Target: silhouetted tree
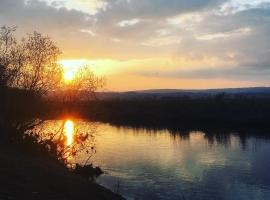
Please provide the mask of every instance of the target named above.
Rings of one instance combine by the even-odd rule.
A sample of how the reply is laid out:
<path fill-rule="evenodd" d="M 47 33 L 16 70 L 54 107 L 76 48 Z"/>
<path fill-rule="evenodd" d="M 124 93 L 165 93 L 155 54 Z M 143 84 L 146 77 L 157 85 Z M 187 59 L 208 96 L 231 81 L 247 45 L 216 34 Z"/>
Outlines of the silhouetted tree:
<path fill-rule="evenodd" d="M 0 86 L 1 102 L 0 115 L 1 126 L 7 128 L 7 126 L 17 127 L 19 120 L 24 120 L 25 116 L 29 117 L 30 107 L 29 107 L 23 111 L 21 109 L 28 106 L 24 105 L 30 101 L 31 101 L 30 97 L 39 96 L 49 91 L 58 87 L 61 80 L 62 73 L 61 68 L 57 63 L 57 59 L 60 53 L 59 49 L 51 39 L 36 32 L 29 34 L 18 42 L 15 37 L 14 34 L 16 27 L 2 26 L 0 32 Z M 35 102 L 32 102 L 32 109 Z"/>
<path fill-rule="evenodd" d="M 6 26 L 2 26 L 0 34 L 0 81 L 2 86 L 14 87 L 38 94 L 43 94 L 58 87 L 61 80 L 62 72 L 61 68 L 57 62 L 58 57 L 61 52 L 54 42 L 48 37 L 36 32 L 29 34 L 18 43 L 14 36 L 15 27 L 11 28 Z"/>
<path fill-rule="evenodd" d="M 7 124 L 13 126 L 16 130 L 19 126 L 23 130 L 27 129 L 22 125 L 26 125 L 30 127 L 34 124 L 35 126 L 35 117 L 31 117 L 31 113 L 35 113 L 38 109 L 35 105 L 36 101 L 36 97 L 40 98 L 49 92 L 54 91 L 50 94 L 58 94 L 61 90 L 66 100 L 74 102 L 79 100 L 83 97 L 95 97 L 95 91 L 100 87 L 104 85 L 104 79 L 98 77 L 92 72 L 88 66 L 82 67 L 78 67 L 78 69 L 74 75 L 74 79 L 69 82 L 65 82 L 63 79 L 63 72 L 62 68 L 58 63 L 58 58 L 61 52 L 54 41 L 49 37 L 36 32 L 27 35 L 20 40 L 17 40 L 14 35 L 16 27 L 3 26 L 0 30 L 0 92 L 1 98 L 0 107 L 0 124 Z M 34 123 L 28 123 L 31 118 Z M 27 122 L 22 120 L 28 120 Z"/>
<path fill-rule="evenodd" d="M 7 112 L 7 87 L 14 79 L 18 73 L 19 69 L 19 67 L 15 61 L 18 58 L 17 53 L 17 48 L 16 41 L 13 35 L 15 28 L 11 28 L 7 26 L 3 26 L 0 30 L 0 127 L 5 133 L 7 116 L 5 115 L 9 112 Z"/>
<path fill-rule="evenodd" d="M 0 32 L 0 66 L 1 64 L 0 71 L 0 77 L 1 87 L 3 87 L 10 86 L 14 84 L 19 74 L 19 72 L 22 66 L 23 56 L 23 52 L 18 44 L 14 36 L 14 32 L 17 28 L 15 27 L 2 26 Z"/>
<path fill-rule="evenodd" d="M 58 57 L 61 52 L 54 41 L 50 37 L 34 32 L 17 41 L 14 35 L 16 27 L 3 26 L 0 30 L 0 128 L 2 135 L 7 136 L 18 143 L 22 143 L 29 147 L 33 147 L 47 153 L 61 161 L 64 165 L 71 164 L 75 172 L 86 175 L 101 174 L 100 169 L 95 168 L 90 164 L 88 166 L 88 158 L 83 167 L 73 163 L 68 163 L 68 156 L 74 156 L 78 153 L 87 149 L 87 153 L 91 155 L 95 152 L 92 140 L 95 129 L 92 127 L 85 130 L 74 133 L 73 144 L 65 145 L 64 128 L 58 129 L 62 131 L 49 134 L 48 137 L 42 137 L 41 134 L 34 131 L 44 121 L 38 119 L 33 113 L 40 109 L 38 106 L 42 97 L 50 91 L 64 91 L 64 95 L 73 94 L 72 101 L 79 100 L 81 91 L 89 96 L 93 96 L 95 91 L 104 84 L 104 79 L 95 76 L 89 67 L 80 67 L 76 73 L 74 79 L 68 83 L 63 81 L 63 72 L 62 68 L 58 63 Z"/>
<path fill-rule="evenodd" d="M 17 77 L 18 81 L 16 86 L 22 89 L 40 94 L 43 94 L 49 91 L 58 87 L 62 77 L 62 70 L 58 63 L 57 64 L 58 57 L 61 53 L 59 49 L 53 41 L 48 36 L 44 36 L 40 33 L 34 32 L 33 34 L 29 34 L 27 38 L 23 38 L 19 48 L 23 51 L 23 63 L 22 67 L 20 71 L 20 76 Z"/>
<path fill-rule="evenodd" d="M 63 93 L 64 91 L 64 100 L 68 102 L 76 102 L 82 100 L 88 100 L 89 98 L 96 99 L 95 93 L 98 89 L 103 87 L 105 83 L 105 78 L 96 76 L 89 66 L 78 66 L 78 68 L 74 75 L 73 79 L 67 82 L 63 82 L 62 84 L 62 88 L 64 88 Z"/>

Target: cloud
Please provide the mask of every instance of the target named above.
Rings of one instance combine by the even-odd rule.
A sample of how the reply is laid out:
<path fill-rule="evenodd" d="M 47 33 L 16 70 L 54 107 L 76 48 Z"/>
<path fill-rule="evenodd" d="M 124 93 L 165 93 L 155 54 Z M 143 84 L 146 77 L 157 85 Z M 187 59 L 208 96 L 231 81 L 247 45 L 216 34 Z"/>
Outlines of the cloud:
<path fill-rule="evenodd" d="M 92 36 L 96 36 L 96 34 L 90 29 L 81 29 L 80 32 L 85 33 L 86 33 Z"/>
<path fill-rule="evenodd" d="M 251 9 L 258 8 L 262 8 L 266 6 L 270 3 L 270 0 L 230 0 L 223 4 L 217 12 L 217 14 L 222 15 L 226 15 L 235 14 L 235 13 Z"/>
<path fill-rule="evenodd" d="M 63 7 L 70 10 L 72 9 L 85 12 L 92 15 L 96 14 L 99 10 L 106 9 L 107 3 L 106 1 L 98 0 L 67 0 L 69 1 L 63 0 L 39 0 L 48 3 L 48 5 L 52 6 L 56 8 L 61 8 Z M 27 0 L 30 1 L 32 0 Z"/>
<path fill-rule="evenodd" d="M 6 0 L 0 0 L 1 7 L 0 8 L 0 23 L 3 24 L 10 23 L 15 24 L 19 26 L 23 29 L 27 29 L 42 28 L 45 30 L 53 29 L 56 30 L 61 30 L 60 28 L 75 30 L 82 27 L 86 26 L 90 24 L 90 20 L 87 20 L 88 14 L 84 13 L 80 11 L 72 10 L 68 10 L 64 8 L 60 8 L 58 9 L 48 5 L 47 3 L 35 0 L 31 1 L 15 0 L 10 1 Z"/>
<path fill-rule="evenodd" d="M 12 26 L 14 25 L 18 26 L 16 34 L 18 38 L 20 38 L 30 32 L 37 31 L 49 36 L 56 41 L 58 45 L 62 49 L 64 57 L 85 57 L 89 58 L 101 55 L 105 55 L 104 51 L 102 47 L 106 41 L 95 39 L 93 36 L 95 32 L 93 25 L 95 19 L 89 14 L 82 11 L 62 7 L 56 8 L 49 4 L 43 1 L 32 0 L 26 2 L 23 0 L 0 0 L 0 25 L 8 25 Z"/>
<path fill-rule="evenodd" d="M 18 25 L 18 37 L 35 30 L 51 36 L 59 45 L 63 51 L 63 58 L 71 59 L 106 60 L 115 60 L 114 69 L 119 70 L 116 66 L 121 61 L 121 69 L 128 69 L 124 72 L 149 77 L 163 77 L 199 79 L 213 79 L 217 78 L 236 79 L 257 80 L 262 79 L 267 81 L 270 73 L 270 39 L 269 35 L 270 29 L 270 0 L 191 0 L 187 1 L 173 0 L 96 0 L 92 1 L 80 0 L 65 1 L 61 0 L 27 0 L 0 0 L 0 25 Z M 131 62 L 135 60 L 139 62 Z"/>
<path fill-rule="evenodd" d="M 140 22 L 140 20 L 135 18 L 134 19 L 128 20 L 124 20 L 119 22 L 118 25 L 121 27 L 127 27 L 132 26 Z"/>
<path fill-rule="evenodd" d="M 177 14 L 184 13 L 201 10 L 202 9 L 216 6 L 225 1 L 226 0 L 191 0 L 187 1 L 171 0 L 169 2 L 166 0 L 111 0 L 107 1 L 108 7 L 98 15 L 102 16 L 107 18 L 109 16 L 113 18 L 121 19 L 128 18 L 138 18 L 136 17 L 145 18 L 161 18 L 166 17 L 173 16 Z"/>
<path fill-rule="evenodd" d="M 149 38 L 149 39 L 141 43 L 142 45 L 146 46 L 155 47 L 164 46 L 173 45 L 177 45 L 181 42 L 181 38 L 178 36 L 165 36 L 161 34 L 160 37 Z"/>
<path fill-rule="evenodd" d="M 242 36 L 247 34 L 251 32 L 251 28 L 250 27 L 247 27 L 243 28 L 238 28 L 238 29 L 226 32 L 223 32 L 208 34 L 196 36 L 194 37 L 198 40 L 207 40 L 222 39 L 238 36 Z"/>
<path fill-rule="evenodd" d="M 231 68 L 224 67 L 220 68 L 212 68 L 198 69 L 184 70 L 178 69 L 180 70 L 175 70 L 159 72 L 152 72 L 148 71 L 142 72 L 142 71 L 137 74 L 143 76 L 167 78 L 188 79 L 203 79 L 207 80 L 216 79 L 239 80 L 265 81 L 269 80 L 270 76 L 270 69 L 259 70 L 255 70 L 254 71 L 252 67 L 241 67 Z"/>

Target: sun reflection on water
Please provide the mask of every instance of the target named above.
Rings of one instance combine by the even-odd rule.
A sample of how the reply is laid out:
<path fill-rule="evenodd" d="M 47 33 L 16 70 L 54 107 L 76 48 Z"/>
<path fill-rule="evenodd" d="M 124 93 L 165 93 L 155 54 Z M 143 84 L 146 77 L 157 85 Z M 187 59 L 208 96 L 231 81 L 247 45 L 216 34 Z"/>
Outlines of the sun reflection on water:
<path fill-rule="evenodd" d="M 65 123 L 64 128 L 64 132 L 66 136 L 67 140 L 66 141 L 66 145 L 68 146 L 72 144 L 73 143 L 74 127 L 74 122 L 71 120 L 66 120 Z"/>

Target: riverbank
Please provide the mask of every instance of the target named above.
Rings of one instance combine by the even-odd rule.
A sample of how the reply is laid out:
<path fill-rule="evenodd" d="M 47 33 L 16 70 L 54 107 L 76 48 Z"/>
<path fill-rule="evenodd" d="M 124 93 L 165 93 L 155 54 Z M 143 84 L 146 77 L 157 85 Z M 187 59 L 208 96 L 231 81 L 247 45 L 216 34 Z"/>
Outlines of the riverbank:
<path fill-rule="evenodd" d="M 20 147 L 15 146 L 8 142 L 2 140 L 0 144 L 0 169 L 1 179 L 0 200 L 16 199 L 41 200 L 60 200 L 87 199 L 108 200 L 106 199 L 114 200 L 123 199 L 122 197 L 100 186 L 85 179 L 78 175 L 72 173 L 58 163 L 48 157 L 39 155 L 34 152 L 30 152 Z"/>
<path fill-rule="evenodd" d="M 147 127 L 157 129 L 165 129 L 170 128 L 177 129 L 180 127 L 190 130 L 205 129 L 226 129 L 235 131 L 239 131 L 243 129 L 269 129 L 268 123 L 270 116 L 270 99 L 268 98 L 263 99 L 257 98 L 208 98 L 194 99 L 175 98 L 171 99 L 133 99 L 121 100 L 119 99 L 81 102 L 72 103 L 64 105 L 59 102 L 51 102 L 42 108 L 46 109 L 41 112 L 47 114 L 42 116 L 48 116 L 52 118 L 67 116 L 69 115 L 76 116 L 94 121 L 100 121 L 117 125 L 121 125 L 137 127 Z"/>

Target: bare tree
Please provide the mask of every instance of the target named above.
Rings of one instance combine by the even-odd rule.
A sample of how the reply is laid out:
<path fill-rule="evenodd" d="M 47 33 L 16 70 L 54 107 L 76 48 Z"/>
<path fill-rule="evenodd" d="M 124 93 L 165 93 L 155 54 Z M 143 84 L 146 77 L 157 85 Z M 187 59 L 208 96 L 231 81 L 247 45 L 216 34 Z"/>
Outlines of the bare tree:
<path fill-rule="evenodd" d="M 82 93 L 89 97 L 95 97 L 96 90 L 105 84 L 104 78 L 97 77 L 91 70 L 89 66 L 78 67 L 74 79 L 69 82 L 64 82 L 63 77 L 63 71 L 60 65 L 57 63 L 58 57 L 61 53 L 55 42 L 49 37 L 36 32 L 28 35 L 18 42 L 17 41 L 14 36 L 14 32 L 16 31 L 16 27 L 3 26 L 0 31 L 0 79 L 1 85 L 18 88 L 38 94 L 44 94 L 49 91 L 59 89 L 59 86 L 64 91 L 73 97 L 72 100 L 78 100 Z"/>
<path fill-rule="evenodd" d="M 0 28 L 0 125 L 1 129 L 5 131 L 6 129 L 8 119 L 7 115 L 11 115 L 7 107 L 7 102 L 9 102 L 8 98 L 7 97 L 7 88 L 8 86 L 13 84 L 20 70 L 21 64 L 21 54 L 19 50 L 18 49 L 17 42 L 14 36 L 14 32 L 16 29 L 16 27 L 12 27 L 4 26 Z"/>
<path fill-rule="evenodd" d="M 3 87 L 9 86 L 13 85 L 16 81 L 16 79 L 20 70 L 22 66 L 23 56 L 22 52 L 20 48 L 17 44 L 17 42 L 14 36 L 14 33 L 16 29 L 16 27 L 12 27 L 4 26 L 0 28 L 0 86 Z"/>
<path fill-rule="evenodd" d="M 61 80 L 62 76 L 62 70 L 58 63 L 57 64 L 58 57 L 61 53 L 59 49 L 53 41 L 48 36 L 44 36 L 40 33 L 34 32 L 33 34 L 29 34 L 27 38 L 23 38 L 19 48 L 23 51 L 23 56 L 24 58 L 22 67 L 20 71 L 20 76 L 19 74 L 17 84 L 16 86 L 22 89 L 39 94 L 43 94 L 53 89 L 57 88 Z"/>
<path fill-rule="evenodd" d="M 22 89 L 31 92 L 39 94 L 44 94 L 48 91 L 57 88 L 61 80 L 62 73 L 62 69 L 57 62 L 58 57 L 61 53 L 59 49 L 53 41 L 48 37 L 36 32 L 30 34 L 19 42 L 15 39 L 14 34 L 16 27 L 2 26 L 0 32 L 0 81 L 2 86 L 14 87 Z"/>
<path fill-rule="evenodd" d="M 64 88 L 64 92 L 65 100 L 68 101 L 88 100 L 89 98 L 96 99 L 96 91 L 101 88 L 105 85 L 105 78 L 96 76 L 89 66 L 78 66 L 78 70 L 75 73 L 74 77 L 71 81 L 62 83 L 62 88 Z"/>
<path fill-rule="evenodd" d="M 51 91 L 64 91 L 64 97 L 70 101 L 75 101 L 87 96 L 95 97 L 96 90 L 104 85 L 104 79 L 96 76 L 87 66 L 83 67 L 79 67 L 73 80 L 69 82 L 64 82 L 63 77 L 63 69 L 58 63 L 58 58 L 61 52 L 54 41 L 49 37 L 36 32 L 29 34 L 22 39 L 17 41 L 14 35 L 16 27 L 3 26 L 0 30 L 0 102 L 0 124 L 8 124 L 13 128 L 15 123 L 15 129 L 25 124 L 26 128 L 31 127 L 31 120 L 31 109 L 24 107 L 26 103 L 33 101 L 31 104 L 32 111 L 35 112 L 34 104 L 36 95 L 43 95 Z M 17 114 L 19 108 L 21 110 L 20 115 Z M 9 88 L 16 88 L 21 90 L 13 90 Z M 21 122 L 27 119 L 27 123 Z M 14 105 L 17 105 L 16 109 L 14 109 Z"/>
<path fill-rule="evenodd" d="M 58 132 L 53 132 L 44 138 L 38 133 L 33 130 L 39 127 L 44 121 L 35 118 L 34 112 L 39 109 L 40 101 L 36 101 L 36 95 L 43 95 L 50 91 L 63 90 L 65 96 L 69 96 L 72 101 L 80 100 L 84 96 L 90 96 L 95 97 L 96 90 L 104 85 L 104 79 L 95 76 L 88 66 L 80 67 L 74 75 L 74 79 L 69 82 L 64 82 L 62 68 L 58 63 L 58 57 L 61 53 L 55 42 L 49 37 L 36 32 L 28 35 L 18 42 L 15 38 L 14 34 L 16 27 L 3 26 L 0 30 L 0 128 L 2 132 L 19 142 L 23 142 L 29 146 L 33 145 L 36 148 L 46 152 L 60 160 L 64 165 L 71 165 L 76 173 L 88 175 L 93 174 L 93 170 L 100 174 L 101 170 L 88 164 L 89 159 L 95 151 L 93 141 L 95 129 L 91 126 L 84 130 L 75 130 L 72 144 L 66 145 L 66 141 L 68 138 L 64 133 L 63 123 Z M 83 166 L 69 162 L 69 158 L 84 150 L 90 156 L 86 160 Z"/>

